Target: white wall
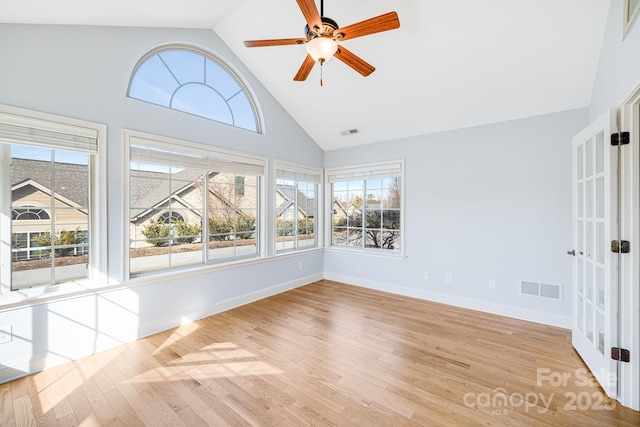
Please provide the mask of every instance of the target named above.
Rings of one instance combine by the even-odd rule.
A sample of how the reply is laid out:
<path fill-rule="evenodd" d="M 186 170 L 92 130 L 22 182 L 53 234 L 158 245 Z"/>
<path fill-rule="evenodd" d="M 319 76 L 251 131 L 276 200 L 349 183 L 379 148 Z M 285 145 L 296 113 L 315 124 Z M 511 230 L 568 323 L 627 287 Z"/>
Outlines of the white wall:
<path fill-rule="evenodd" d="M 595 82 L 594 83 L 590 108 L 590 120 L 597 118 L 606 110 L 610 108 L 616 108 L 633 82 L 640 77 L 640 19 L 637 19 L 634 25 L 623 39 L 622 25 L 623 19 L 623 0 L 612 0 L 601 51 L 601 55 Z"/>
<path fill-rule="evenodd" d="M 325 277 L 399 293 L 566 327 L 570 325 L 571 303 L 571 258 L 565 253 L 572 248 L 571 231 L 571 138 L 588 123 L 588 108 L 583 108 L 543 116 L 381 143 L 369 146 L 325 152 L 325 167 L 333 167 L 355 162 L 363 163 L 399 158 L 406 158 L 405 201 L 406 259 L 375 258 L 336 251 L 325 251 Z M 524 280 L 563 285 L 563 302 L 520 295 L 519 280 Z M 497 280 L 496 290 L 489 290 L 489 280 Z M 445 283 L 445 274 L 453 274 L 453 283 Z M 424 271 L 430 272 L 430 280 L 424 280 Z"/>
<path fill-rule="evenodd" d="M 271 164 L 276 159 L 322 167 L 322 151 L 259 83 L 212 31 L 94 27 L 10 25 L 0 23 L 0 103 L 100 123 L 107 124 L 109 273 L 111 284 L 117 284 L 123 277 L 124 228 L 127 224 L 123 210 L 123 181 L 127 168 L 123 161 L 123 128 L 132 129 L 214 146 L 267 156 Z M 84 356 L 98 350 L 170 327 L 322 278 L 324 256 L 319 252 L 289 257 L 270 258 L 258 264 L 188 275 L 158 276 L 130 287 L 112 287 L 98 293 L 92 292 L 29 304 L 6 306 L 0 296 L 0 327 L 12 325 L 13 341 L 0 345 L 0 382 L 59 362 Z M 175 42 L 193 44 L 227 60 L 243 77 L 253 91 L 264 116 L 265 133 L 261 135 L 125 97 L 131 72 L 137 61 L 148 51 L 160 45 Z M 272 175 L 267 186 L 267 201 L 273 198 Z M 269 203 L 267 221 L 274 221 Z M 266 247 L 272 248 L 273 237 L 269 235 Z M 298 270 L 298 261 L 304 261 L 304 269 Z"/>

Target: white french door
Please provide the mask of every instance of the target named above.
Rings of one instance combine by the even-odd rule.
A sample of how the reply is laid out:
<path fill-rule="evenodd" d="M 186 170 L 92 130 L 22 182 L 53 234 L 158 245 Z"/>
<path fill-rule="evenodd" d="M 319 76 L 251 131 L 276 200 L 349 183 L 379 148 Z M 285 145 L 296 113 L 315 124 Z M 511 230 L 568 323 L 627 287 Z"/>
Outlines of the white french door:
<path fill-rule="evenodd" d="M 611 348 L 617 346 L 618 322 L 618 270 L 619 254 L 612 251 L 612 241 L 618 239 L 618 146 L 611 146 L 611 134 L 617 132 L 615 110 L 610 110 L 573 138 L 573 240 L 574 244 L 573 273 L 573 307 L 572 344 L 609 397 L 617 398 L 617 362 L 611 358 Z"/>

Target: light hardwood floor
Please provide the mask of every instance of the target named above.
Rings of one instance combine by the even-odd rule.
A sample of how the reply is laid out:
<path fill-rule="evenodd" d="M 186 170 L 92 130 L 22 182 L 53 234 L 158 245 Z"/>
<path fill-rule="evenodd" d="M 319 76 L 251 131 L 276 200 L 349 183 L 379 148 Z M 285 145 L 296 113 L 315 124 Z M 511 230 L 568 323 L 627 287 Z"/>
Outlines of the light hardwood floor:
<path fill-rule="evenodd" d="M 352 426 L 450 425 L 455 426 L 486 425 L 603 425 L 640 426 L 640 414 L 605 399 L 601 389 L 589 383 L 586 368 L 571 346 L 570 331 L 326 281 L 321 281 L 51 369 L 0 386 L 0 426 L 57 425 L 194 426 L 205 425 Z"/>

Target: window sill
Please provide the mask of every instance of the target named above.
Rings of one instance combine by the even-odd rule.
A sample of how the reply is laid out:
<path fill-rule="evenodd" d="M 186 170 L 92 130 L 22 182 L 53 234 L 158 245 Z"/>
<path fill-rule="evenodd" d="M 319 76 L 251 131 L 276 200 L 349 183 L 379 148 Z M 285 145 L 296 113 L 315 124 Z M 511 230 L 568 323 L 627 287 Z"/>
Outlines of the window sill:
<path fill-rule="evenodd" d="M 319 247 L 315 247 L 311 248 L 307 248 L 303 249 L 291 250 L 281 252 L 274 255 L 275 258 L 283 258 L 317 252 L 323 252 L 325 248 Z"/>
<path fill-rule="evenodd" d="M 24 306 L 41 304 L 53 300 L 58 300 L 94 293 L 111 288 L 109 285 L 101 285 L 98 280 L 82 280 L 84 281 L 62 283 L 56 285 L 42 286 L 13 291 L 5 295 L 0 295 L 0 312 L 13 309 Z"/>
<path fill-rule="evenodd" d="M 332 246 L 325 248 L 326 253 L 327 252 L 346 253 L 356 255 L 371 257 L 385 258 L 390 259 L 399 260 L 403 260 L 407 258 L 404 254 L 400 253 L 384 253 L 377 250 L 358 249 L 354 249 L 339 247 Z"/>
<path fill-rule="evenodd" d="M 48 302 L 73 298 L 91 294 L 96 294 L 151 284 L 163 281 L 167 281 L 229 269 L 269 262 L 274 260 L 317 252 L 322 252 L 323 248 L 314 248 L 266 257 L 256 257 L 224 263 L 206 265 L 178 270 L 151 273 L 131 278 L 124 282 L 112 282 L 101 286 L 100 281 L 85 280 L 80 282 L 71 282 L 55 285 L 38 287 L 15 291 L 5 295 L 0 295 L 0 313 L 22 307 L 43 304 Z"/>

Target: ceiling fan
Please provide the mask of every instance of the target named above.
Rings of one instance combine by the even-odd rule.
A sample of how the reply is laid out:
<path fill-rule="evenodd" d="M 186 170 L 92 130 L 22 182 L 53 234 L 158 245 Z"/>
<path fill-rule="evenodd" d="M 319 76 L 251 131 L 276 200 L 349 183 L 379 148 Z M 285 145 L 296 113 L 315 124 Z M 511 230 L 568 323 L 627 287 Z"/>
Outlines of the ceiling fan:
<path fill-rule="evenodd" d="M 307 23 L 305 27 L 305 38 L 274 39 L 268 40 L 251 40 L 243 42 L 246 47 L 258 47 L 306 44 L 307 54 L 293 81 L 305 81 L 316 62 L 322 64 L 334 56 L 365 77 L 371 74 L 376 69 L 356 55 L 337 43 L 337 41 L 343 41 L 367 35 L 399 28 L 400 23 L 396 12 L 391 12 L 344 27 L 339 27 L 336 21 L 324 16 L 323 0 L 321 0 L 321 9 L 319 13 L 314 0 L 296 0 Z M 319 84 L 322 84 L 322 76 Z"/>

